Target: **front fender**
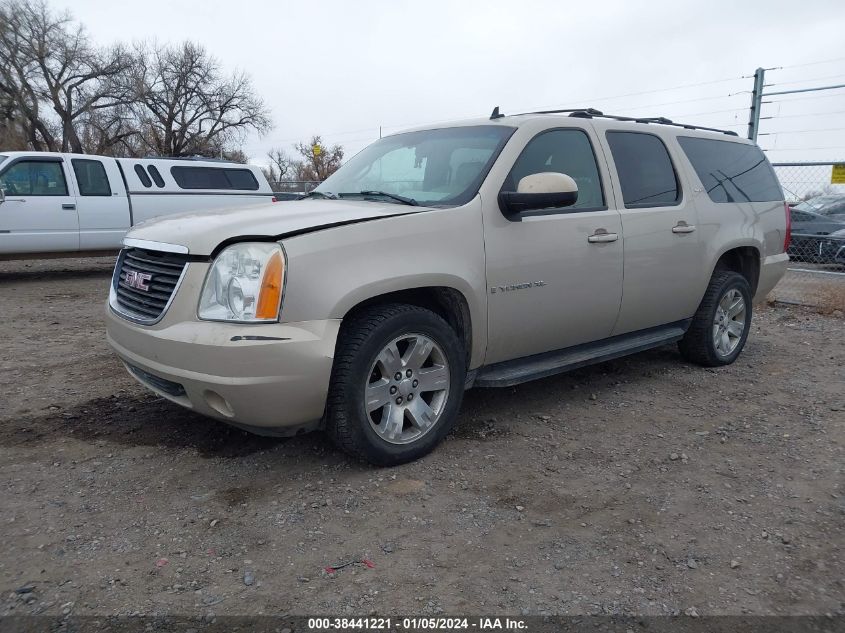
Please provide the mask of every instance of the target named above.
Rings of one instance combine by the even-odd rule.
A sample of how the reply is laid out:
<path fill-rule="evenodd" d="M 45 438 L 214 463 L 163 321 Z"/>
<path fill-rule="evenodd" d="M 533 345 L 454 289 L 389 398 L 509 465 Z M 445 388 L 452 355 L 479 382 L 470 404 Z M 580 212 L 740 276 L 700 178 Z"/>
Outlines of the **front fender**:
<path fill-rule="evenodd" d="M 459 291 L 466 300 L 473 334 L 470 367 L 478 367 L 483 361 L 487 337 L 485 260 L 481 218 L 481 201 L 479 196 L 465 206 L 385 218 L 308 233 L 283 240 L 288 262 L 282 320 L 286 322 L 317 319 L 342 318 L 360 303 L 389 293 L 419 288 L 444 287 Z"/>

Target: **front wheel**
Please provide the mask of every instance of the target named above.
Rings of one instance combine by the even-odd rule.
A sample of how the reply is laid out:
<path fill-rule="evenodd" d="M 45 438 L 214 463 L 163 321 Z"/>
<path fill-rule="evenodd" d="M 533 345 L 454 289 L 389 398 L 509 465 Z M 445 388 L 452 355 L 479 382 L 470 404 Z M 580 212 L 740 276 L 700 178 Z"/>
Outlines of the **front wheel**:
<path fill-rule="evenodd" d="M 421 307 L 402 304 L 391 304 L 371 308 L 354 316 L 343 326 L 334 365 L 327 409 L 326 431 L 341 449 L 356 457 L 377 465 L 396 465 L 416 459 L 430 452 L 445 436 L 455 423 L 462 398 L 466 370 L 464 349 L 454 330 L 438 315 Z"/>
<path fill-rule="evenodd" d="M 733 363 L 740 354 L 747 339 L 750 328 L 752 315 L 752 299 L 751 290 L 747 280 L 741 274 L 731 271 L 715 271 L 704 297 L 684 338 L 678 343 L 681 354 L 688 360 L 704 366 L 721 366 Z"/>

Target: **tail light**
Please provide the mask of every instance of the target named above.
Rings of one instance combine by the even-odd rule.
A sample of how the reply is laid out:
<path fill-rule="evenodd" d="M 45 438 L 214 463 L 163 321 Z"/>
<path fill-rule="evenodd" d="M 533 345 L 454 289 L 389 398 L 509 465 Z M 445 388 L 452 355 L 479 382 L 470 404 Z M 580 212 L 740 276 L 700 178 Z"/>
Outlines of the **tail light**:
<path fill-rule="evenodd" d="M 274 203 L 279 201 L 274 195 L 271 200 Z"/>
<path fill-rule="evenodd" d="M 787 252 L 791 242 L 791 212 L 788 204 L 784 202 L 784 205 L 786 220 L 783 252 Z"/>

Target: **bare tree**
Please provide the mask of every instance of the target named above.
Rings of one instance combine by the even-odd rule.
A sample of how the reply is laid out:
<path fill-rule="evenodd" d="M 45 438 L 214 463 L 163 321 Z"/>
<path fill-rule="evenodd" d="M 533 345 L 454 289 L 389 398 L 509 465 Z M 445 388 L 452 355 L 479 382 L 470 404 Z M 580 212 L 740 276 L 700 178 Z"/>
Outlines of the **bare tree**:
<path fill-rule="evenodd" d="M 286 179 L 294 169 L 294 162 L 283 149 L 277 148 L 273 148 L 268 152 L 267 156 L 270 162 L 268 167 L 264 171 L 267 178 L 271 183 L 280 181 Z"/>
<path fill-rule="evenodd" d="M 137 52 L 133 78 L 136 97 L 135 110 L 142 131 L 141 138 L 149 151 L 162 155 L 177 156 L 217 154 L 220 149 L 239 139 L 248 129 L 264 133 L 272 127 L 269 114 L 262 100 L 254 93 L 250 78 L 242 72 L 224 76 L 218 61 L 201 46 L 190 42 L 186 42 L 177 47 L 141 45 Z"/>
<path fill-rule="evenodd" d="M 69 14 L 54 15 L 43 0 L 8 0 L 0 5 L 0 68 L 0 83 L 3 91 L 12 98 L 30 127 L 30 142 L 34 148 L 79 152 L 84 152 L 81 128 L 86 117 L 99 110 L 111 109 L 130 102 L 131 96 L 124 82 L 118 81 L 132 65 L 132 59 L 122 47 L 100 50 L 92 46 L 82 26 L 73 24 Z M 50 123 L 43 111 L 46 106 L 53 110 L 58 132 L 50 131 Z"/>
<path fill-rule="evenodd" d="M 36 150 L 56 150 L 58 146 L 51 125 L 40 116 L 40 99 L 37 88 L 38 68 L 33 59 L 19 53 L 28 45 L 20 18 L 17 11 L 18 2 L 5 2 L 0 5 L 0 91 L 8 105 L 7 111 L 16 115 L 17 125 L 22 128 L 27 144 Z"/>
<path fill-rule="evenodd" d="M 336 171 L 341 166 L 344 153 L 342 146 L 336 145 L 329 147 L 323 145 L 321 136 L 317 135 L 311 138 L 310 144 L 298 142 L 294 147 L 296 151 L 303 159 L 294 164 L 296 175 L 296 180 L 305 181 L 323 181 Z"/>

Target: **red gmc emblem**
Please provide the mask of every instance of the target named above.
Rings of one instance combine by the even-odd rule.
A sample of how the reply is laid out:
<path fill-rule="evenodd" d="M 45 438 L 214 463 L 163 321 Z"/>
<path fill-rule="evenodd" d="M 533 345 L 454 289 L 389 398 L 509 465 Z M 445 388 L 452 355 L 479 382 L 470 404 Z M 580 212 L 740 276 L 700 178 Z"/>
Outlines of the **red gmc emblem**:
<path fill-rule="evenodd" d="M 152 276 L 151 274 L 134 271 L 126 271 L 125 279 L 125 283 L 131 287 L 145 292 L 149 291 L 149 286 L 147 282 L 151 280 Z"/>

